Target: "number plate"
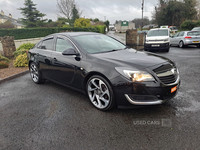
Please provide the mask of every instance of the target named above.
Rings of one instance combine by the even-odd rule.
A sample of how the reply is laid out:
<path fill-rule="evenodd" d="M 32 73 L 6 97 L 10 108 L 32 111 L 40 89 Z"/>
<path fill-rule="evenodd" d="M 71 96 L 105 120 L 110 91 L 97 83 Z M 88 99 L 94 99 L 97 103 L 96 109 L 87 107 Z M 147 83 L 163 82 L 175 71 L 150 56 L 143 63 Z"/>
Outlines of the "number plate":
<path fill-rule="evenodd" d="M 171 93 L 175 92 L 177 90 L 177 86 L 176 86 L 172 88 L 171 89 Z"/>
<path fill-rule="evenodd" d="M 199 43 L 199 41 L 193 41 L 193 43 Z"/>
<path fill-rule="evenodd" d="M 153 47 L 159 47 L 161 45 L 150 45 Z"/>

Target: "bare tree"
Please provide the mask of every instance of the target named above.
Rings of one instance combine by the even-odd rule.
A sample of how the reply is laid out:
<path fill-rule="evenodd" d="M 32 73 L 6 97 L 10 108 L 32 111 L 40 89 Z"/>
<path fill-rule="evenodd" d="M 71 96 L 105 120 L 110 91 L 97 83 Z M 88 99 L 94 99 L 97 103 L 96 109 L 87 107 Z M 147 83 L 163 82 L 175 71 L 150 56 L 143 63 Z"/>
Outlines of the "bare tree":
<path fill-rule="evenodd" d="M 61 17 L 64 15 L 67 19 L 71 19 L 73 14 L 72 13 L 73 7 L 76 6 L 77 11 L 78 9 L 79 17 L 82 13 L 82 10 L 81 12 L 78 6 L 78 4 L 76 4 L 75 0 L 57 0 L 57 7 L 58 9 L 57 14 L 60 18 Z"/>

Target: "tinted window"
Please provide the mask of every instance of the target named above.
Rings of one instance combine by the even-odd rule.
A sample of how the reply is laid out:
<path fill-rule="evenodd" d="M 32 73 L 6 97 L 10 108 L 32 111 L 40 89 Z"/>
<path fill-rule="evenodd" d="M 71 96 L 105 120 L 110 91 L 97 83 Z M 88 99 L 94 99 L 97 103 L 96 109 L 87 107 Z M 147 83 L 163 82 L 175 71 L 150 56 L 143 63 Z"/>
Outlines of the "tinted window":
<path fill-rule="evenodd" d="M 37 46 L 37 48 L 41 49 L 42 43 L 41 41 Z"/>
<path fill-rule="evenodd" d="M 65 40 L 61 38 L 57 38 L 56 47 L 56 51 L 61 52 L 62 52 L 67 49 L 72 48 L 74 49 L 74 46 L 67 40 Z"/>
<path fill-rule="evenodd" d="M 126 46 L 114 39 L 105 35 L 97 34 L 99 35 L 85 35 L 73 37 L 79 44 L 83 49 L 89 53 L 99 53 L 106 52 L 114 50 L 118 50 L 126 48 Z"/>
<path fill-rule="evenodd" d="M 188 34 L 186 35 L 191 36 L 200 36 L 200 32 L 196 31 L 198 32 L 188 32 Z"/>
<path fill-rule="evenodd" d="M 40 47 L 41 49 L 52 50 L 53 50 L 53 42 L 54 42 L 53 38 L 49 38 L 51 39 L 47 39 L 43 41 L 41 46 Z"/>
<path fill-rule="evenodd" d="M 154 36 L 168 36 L 169 34 L 169 33 L 168 29 L 164 30 L 165 29 L 158 30 L 160 29 L 156 30 L 151 30 L 149 31 L 147 36 L 149 37 Z"/>

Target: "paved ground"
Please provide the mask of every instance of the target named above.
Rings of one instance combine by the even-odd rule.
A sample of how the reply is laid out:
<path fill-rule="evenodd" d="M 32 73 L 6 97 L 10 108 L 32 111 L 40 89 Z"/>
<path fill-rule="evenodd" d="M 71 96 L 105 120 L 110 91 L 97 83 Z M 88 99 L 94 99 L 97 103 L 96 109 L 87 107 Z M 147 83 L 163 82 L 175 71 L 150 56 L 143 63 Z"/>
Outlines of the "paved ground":
<path fill-rule="evenodd" d="M 92 106 L 86 96 L 77 92 L 65 88 L 59 85 L 49 82 L 41 85 L 37 85 L 32 82 L 29 74 L 23 76 L 7 82 L 0 84 L 0 150 L 33 150 L 42 149 L 46 150 L 87 149 L 110 149 L 114 150 L 133 149 L 162 149 L 167 150 L 171 149 L 175 150 L 184 149 L 192 150 L 200 148 L 200 95 L 199 91 L 200 87 L 200 49 L 192 47 L 181 49 L 177 47 L 172 47 L 169 53 L 164 53 L 158 52 L 159 54 L 167 57 L 175 61 L 179 69 L 181 76 L 181 86 L 179 92 L 175 98 L 163 105 L 144 108 L 132 109 L 127 110 L 115 109 L 109 112 L 103 112 L 99 111 Z M 111 34 L 122 40 L 124 39 L 124 34 L 117 35 Z"/>

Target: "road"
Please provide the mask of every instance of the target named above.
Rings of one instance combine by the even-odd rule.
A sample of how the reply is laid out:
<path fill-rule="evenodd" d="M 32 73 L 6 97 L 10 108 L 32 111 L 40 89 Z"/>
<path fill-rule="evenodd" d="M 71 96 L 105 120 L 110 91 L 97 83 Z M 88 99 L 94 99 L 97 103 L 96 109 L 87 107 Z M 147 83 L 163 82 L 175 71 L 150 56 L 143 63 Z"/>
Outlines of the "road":
<path fill-rule="evenodd" d="M 182 48 L 172 47 L 168 53 L 162 52 L 156 52 L 175 61 L 180 71 L 181 83 L 180 89 L 176 97 L 162 105 L 133 109 L 115 109 L 108 112 L 103 112 L 94 108 L 85 95 L 48 81 L 41 85 L 34 84 L 29 74 L 20 77 L 4 83 L 0 84 L 0 150 L 67 150 L 94 150 L 108 149 L 112 150 L 135 149 L 140 149 L 144 150 L 149 149 L 161 149 L 166 150 L 185 149 L 192 150 L 200 148 L 200 91 L 200 80 L 199 76 L 200 72 L 200 49 L 195 47 Z M 114 36 L 123 41 L 125 38 L 123 34 L 119 35 L 110 32 L 110 35 Z"/>

